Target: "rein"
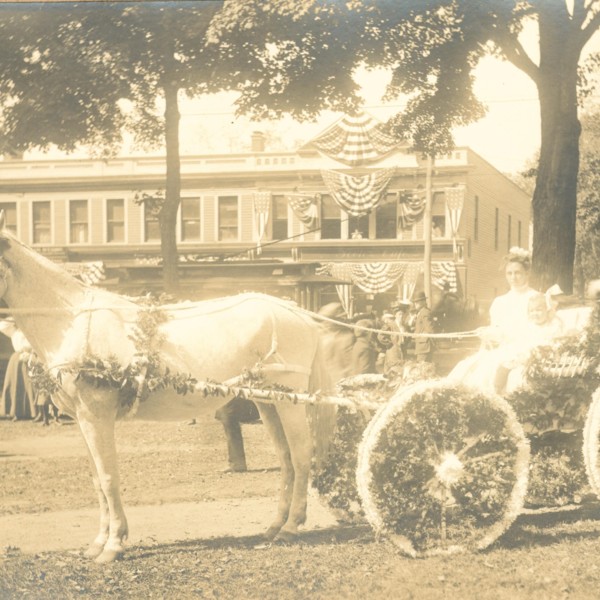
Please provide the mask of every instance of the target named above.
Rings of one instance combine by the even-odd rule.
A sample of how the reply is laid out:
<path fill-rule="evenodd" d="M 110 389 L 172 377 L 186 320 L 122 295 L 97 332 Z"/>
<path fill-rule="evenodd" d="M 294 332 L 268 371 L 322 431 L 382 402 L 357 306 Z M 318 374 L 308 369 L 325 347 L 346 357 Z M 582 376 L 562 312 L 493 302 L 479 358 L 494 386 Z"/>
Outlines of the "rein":
<path fill-rule="evenodd" d="M 479 337 L 478 330 L 471 330 L 447 333 L 423 333 L 419 334 L 408 332 L 401 332 L 365 327 L 327 317 L 302 308 L 298 306 L 288 305 L 282 302 L 280 306 L 294 313 L 309 317 L 315 320 L 329 323 L 354 331 L 358 330 L 368 332 L 393 336 L 410 338 L 456 339 Z M 104 310 L 116 312 L 121 311 L 135 311 L 144 310 L 145 306 L 99 306 L 75 309 L 71 308 L 46 308 L 40 309 L 0 308 L 0 315 L 53 315 L 61 313 L 69 313 L 75 316 L 88 312 Z M 168 308 L 167 312 L 189 311 L 195 307 L 191 306 L 174 306 Z M 201 313 L 201 315 L 218 313 L 227 310 L 231 306 L 225 306 Z M 191 318 L 200 315 L 181 316 L 177 318 Z M 240 303 L 249 299 L 243 298 Z"/>

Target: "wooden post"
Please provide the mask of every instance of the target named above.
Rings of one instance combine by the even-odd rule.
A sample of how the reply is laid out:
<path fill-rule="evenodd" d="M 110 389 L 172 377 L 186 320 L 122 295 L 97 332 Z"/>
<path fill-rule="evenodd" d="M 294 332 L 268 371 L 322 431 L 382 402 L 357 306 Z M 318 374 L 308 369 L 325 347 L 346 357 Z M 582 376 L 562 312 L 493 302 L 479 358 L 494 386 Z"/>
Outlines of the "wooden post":
<path fill-rule="evenodd" d="M 423 221 L 424 231 L 424 291 L 430 307 L 432 302 L 431 289 L 431 265 L 432 243 L 432 205 L 433 199 L 432 184 L 433 168 L 434 160 L 432 155 L 427 155 L 426 172 L 426 201 Z"/>

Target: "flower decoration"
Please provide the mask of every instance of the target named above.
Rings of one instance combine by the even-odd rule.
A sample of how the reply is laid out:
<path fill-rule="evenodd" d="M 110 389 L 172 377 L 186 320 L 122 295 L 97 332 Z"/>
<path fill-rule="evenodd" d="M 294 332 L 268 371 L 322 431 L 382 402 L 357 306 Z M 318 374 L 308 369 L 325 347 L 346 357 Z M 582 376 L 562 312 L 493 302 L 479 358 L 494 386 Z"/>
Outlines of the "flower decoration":
<path fill-rule="evenodd" d="M 411 556 L 424 556 L 487 547 L 508 528 L 521 510 L 527 489 L 529 445 L 513 410 L 502 398 L 483 394 L 475 390 L 440 381 L 418 383 L 399 391 L 389 403 L 377 413 L 365 430 L 359 450 L 357 484 L 366 518 L 377 531 L 390 537 L 403 552 Z"/>

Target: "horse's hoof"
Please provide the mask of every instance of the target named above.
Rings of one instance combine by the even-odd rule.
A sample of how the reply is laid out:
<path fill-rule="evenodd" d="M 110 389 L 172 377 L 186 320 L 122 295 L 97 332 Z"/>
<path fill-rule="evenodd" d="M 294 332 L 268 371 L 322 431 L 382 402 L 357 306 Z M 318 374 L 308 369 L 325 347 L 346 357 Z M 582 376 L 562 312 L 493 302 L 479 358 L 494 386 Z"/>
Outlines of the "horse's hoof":
<path fill-rule="evenodd" d="M 103 552 L 104 544 L 92 543 L 84 553 L 83 555 L 87 558 L 94 559 L 96 558 Z"/>
<path fill-rule="evenodd" d="M 264 540 L 270 542 L 274 540 L 278 534 L 280 530 L 280 527 L 272 526 L 267 529 L 267 530 L 262 536 Z"/>
<path fill-rule="evenodd" d="M 299 537 L 297 533 L 289 532 L 290 531 L 280 530 L 274 539 L 274 542 L 285 545 L 290 544 L 294 544 L 298 541 Z"/>
<path fill-rule="evenodd" d="M 104 564 L 108 563 L 113 562 L 123 557 L 123 551 L 120 551 L 104 549 L 99 556 L 96 557 L 95 562 L 100 564 Z"/>

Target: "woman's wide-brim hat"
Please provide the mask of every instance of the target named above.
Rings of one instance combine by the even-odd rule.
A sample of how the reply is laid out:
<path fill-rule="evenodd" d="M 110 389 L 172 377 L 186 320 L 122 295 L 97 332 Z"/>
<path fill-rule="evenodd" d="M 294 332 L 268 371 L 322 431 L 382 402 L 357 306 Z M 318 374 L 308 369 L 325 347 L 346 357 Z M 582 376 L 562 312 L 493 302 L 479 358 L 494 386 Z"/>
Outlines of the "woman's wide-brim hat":
<path fill-rule="evenodd" d="M 413 299 L 414 302 L 422 301 L 426 301 L 428 299 L 423 291 L 419 291 Z"/>

